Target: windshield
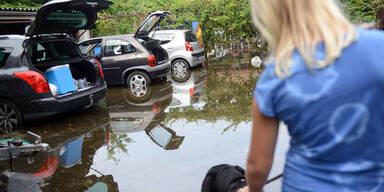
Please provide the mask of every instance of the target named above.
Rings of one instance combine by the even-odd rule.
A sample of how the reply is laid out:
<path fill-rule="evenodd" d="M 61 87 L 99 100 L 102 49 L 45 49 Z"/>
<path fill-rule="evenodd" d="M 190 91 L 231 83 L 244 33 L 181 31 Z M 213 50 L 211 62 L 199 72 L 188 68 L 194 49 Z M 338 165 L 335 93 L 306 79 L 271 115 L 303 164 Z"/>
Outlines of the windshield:
<path fill-rule="evenodd" d="M 88 23 L 87 17 L 82 11 L 76 10 L 55 10 L 55 12 L 50 12 L 46 18 L 45 17 L 45 22 L 48 26 L 53 27 L 64 27 L 68 28 L 68 27 L 76 29 L 81 29 L 85 27 Z"/>
<path fill-rule="evenodd" d="M 196 42 L 199 40 L 195 37 L 197 36 L 191 31 L 187 31 L 185 34 L 185 40 L 188 42 Z"/>
<path fill-rule="evenodd" d="M 150 131 L 150 135 L 160 146 L 165 147 L 170 141 L 172 137 L 172 134 L 170 133 L 165 129 L 158 125 Z"/>
<path fill-rule="evenodd" d="M 140 29 L 139 34 L 146 34 L 151 31 L 152 31 L 152 29 L 155 25 L 162 17 L 159 15 L 155 16 L 153 16 L 146 22 L 144 26 Z"/>
<path fill-rule="evenodd" d="M 29 54 L 33 63 L 46 62 L 50 61 L 54 61 L 72 58 L 77 56 L 77 54 L 74 47 L 72 43 L 65 41 L 57 41 L 55 42 L 37 43 L 29 49 Z"/>

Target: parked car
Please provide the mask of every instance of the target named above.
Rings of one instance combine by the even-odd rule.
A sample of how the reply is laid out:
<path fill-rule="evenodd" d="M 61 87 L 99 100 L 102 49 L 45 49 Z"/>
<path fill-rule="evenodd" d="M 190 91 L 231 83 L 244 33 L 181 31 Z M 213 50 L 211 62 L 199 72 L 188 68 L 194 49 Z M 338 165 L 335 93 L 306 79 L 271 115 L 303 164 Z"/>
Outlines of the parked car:
<path fill-rule="evenodd" d="M 111 3 L 103 0 L 82 1 L 70 0 L 55 0 L 47 3 L 39 10 L 33 23 L 27 32 L 27 36 L 11 35 L 0 36 L 0 128 L 4 133 L 22 125 L 24 120 L 35 119 L 90 106 L 94 103 L 106 97 L 106 87 L 101 66 L 97 60 L 85 58 L 81 53 L 78 46 L 70 36 L 79 30 L 92 28 L 97 18 L 97 12 L 108 8 Z"/>
<path fill-rule="evenodd" d="M 152 80 L 163 78 L 170 72 L 170 66 L 167 52 L 160 46 L 160 42 L 149 37 L 150 32 L 155 29 L 164 18 L 171 13 L 160 10 L 149 15 L 140 26 L 134 35 L 124 35 L 106 36 L 95 38 L 85 41 L 79 43 L 83 54 L 100 60 L 102 64 L 105 76 L 105 79 L 108 85 L 121 84 L 125 84 L 134 89 L 145 91 Z"/>
<path fill-rule="evenodd" d="M 187 73 L 189 68 L 197 66 L 201 64 L 205 61 L 205 55 L 203 45 L 198 40 L 193 32 L 189 30 L 161 30 L 153 33 L 153 39 L 157 39 L 161 41 L 161 45 L 167 52 L 169 56 L 171 63 L 172 78 L 177 81 L 184 81 L 188 78 Z"/>

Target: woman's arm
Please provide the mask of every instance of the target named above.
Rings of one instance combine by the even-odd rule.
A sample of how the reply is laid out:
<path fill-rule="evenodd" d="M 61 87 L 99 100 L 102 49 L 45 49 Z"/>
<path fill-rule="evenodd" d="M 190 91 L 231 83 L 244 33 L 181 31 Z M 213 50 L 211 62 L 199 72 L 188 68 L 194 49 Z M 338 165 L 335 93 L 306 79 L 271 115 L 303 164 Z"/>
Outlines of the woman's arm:
<path fill-rule="evenodd" d="M 257 103 L 255 99 L 253 99 L 253 105 L 252 103 L 253 113 L 253 124 L 252 135 L 248 158 L 246 175 L 248 184 L 250 192 L 261 192 L 270 170 L 271 169 L 278 132 L 278 120 L 275 118 L 270 118 L 262 114 L 259 110 Z"/>

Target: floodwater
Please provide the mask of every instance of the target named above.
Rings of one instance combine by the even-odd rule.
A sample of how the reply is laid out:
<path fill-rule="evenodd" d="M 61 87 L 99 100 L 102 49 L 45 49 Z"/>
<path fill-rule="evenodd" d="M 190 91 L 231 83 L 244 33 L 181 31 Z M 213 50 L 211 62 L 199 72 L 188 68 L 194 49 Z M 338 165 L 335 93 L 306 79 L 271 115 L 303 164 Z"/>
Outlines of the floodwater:
<path fill-rule="evenodd" d="M 96 183 L 101 182 L 107 184 L 109 191 L 172 192 L 196 192 L 201 191 L 201 184 L 209 168 L 216 165 L 225 163 L 245 167 L 250 140 L 251 126 L 251 106 L 253 90 L 256 80 L 254 71 L 248 69 L 235 71 L 211 68 L 207 69 L 200 67 L 191 70 L 183 80 L 173 80 L 170 76 L 168 81 L 155 83 L 147 90 L 147 94 L 138 98 L 124 86 L 109 88 L 107 99 L 101 106 L 66 115 L 58 118 L 35 123 L 24 128 L 42 136 L 42 142 L 50 144 L 51 149 L 47 152 L 34 154 L 33 157 L 20 156 L 14 160 L 13 165 L 16 172 L 35 174 L 45 178 L 41 185 L 44 191 L 85 191 Z M 282 173 L 285 155 L 289 139 L 286 128 L 282 125 L 280 130 L 274 162 L 270 178 Z M 281 178 L 265 187 L 265 191 L 280 192 Z M 9 161 L 0 162 L 1 170 L 10 169 Z"/>

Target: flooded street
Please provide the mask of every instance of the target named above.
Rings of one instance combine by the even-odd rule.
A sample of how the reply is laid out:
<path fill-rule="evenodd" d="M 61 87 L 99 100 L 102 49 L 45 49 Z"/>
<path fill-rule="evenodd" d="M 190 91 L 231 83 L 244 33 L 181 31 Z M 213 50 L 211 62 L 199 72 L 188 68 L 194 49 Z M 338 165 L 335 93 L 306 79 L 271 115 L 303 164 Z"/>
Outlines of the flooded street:
<path fill-rule="evenodd" d="M 34 123 L 24 128 L 41 136 L 44 143 L 48 143 L 51 148 L 48 152 L 35 154 L 33 160 L 20 156 L 14 160 L 15 172 L 31 173 L 45 178 L 43 186 L 43 191 L 85 191 L 96 183 L 101 182 L 107 184 L 109 191 L 178 192 L 200 192 L 202 182 L 209 168 L 216 165 L 225 163 L 245 167 L 250 140 L 251 126 L 251 105 L 256 78 L 255 71 L 248 69 L 237 70 L 235 74 L 232 70 L 217 70 L 213 68 L 206 69 L 201 67 L 194 69 L 187 74 L 186 80 L 171 80 L 155 83 L 141 95 L 123 86 L 108 88 L 108 95 L 106 101 L 100 107 L 88 109 L 61 117 Z M 280 129 L 275 158 L 270 178 L 282 173 L 285 155 L 289 142 L 289 138 L 286 128 L 283 124 Z M 275 192 L 280 191 L 281 179 L 266 186 L 265 191 Z M 3 170 L 10 169 L 8 161 L 4 160 L 0 163 Z"/>

